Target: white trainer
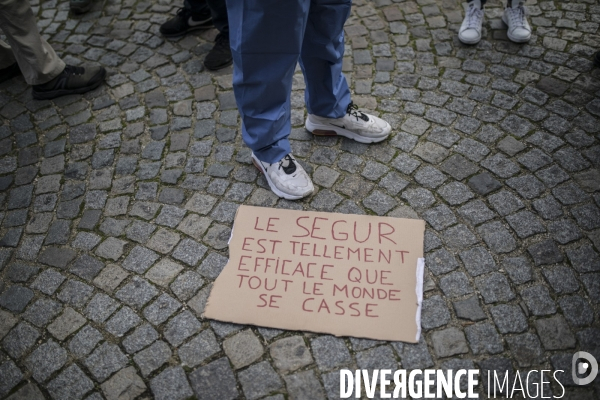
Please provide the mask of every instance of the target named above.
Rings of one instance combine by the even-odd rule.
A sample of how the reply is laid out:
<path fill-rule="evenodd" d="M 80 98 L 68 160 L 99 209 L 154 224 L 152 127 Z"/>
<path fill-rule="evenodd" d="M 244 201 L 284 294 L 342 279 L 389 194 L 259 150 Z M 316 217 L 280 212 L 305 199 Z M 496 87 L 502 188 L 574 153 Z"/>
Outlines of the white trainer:
<path fill-rule="evenodd" d="M 265 176 L 272 191 L 278 196 L 290 200 L 295 200 L 300 199 L 309 195 L 314 191 L 314 186 L 309 176 L 303 168 L 291 154 L 286 155 L 283 159 L 278 162 L 273 163 L 269 163 L 261 161 L 252 152 L 252 160 L 254 164 Z"/>
<path fill-rule="evenodd" d="M 380 118 L 359 111 L 357 106 L 351 102 L 347 108 L 346 114 L 340 118 L 327 118 L 309 114 L 304 127 L 310 132 L 316 135 L 340 135 L 354 140 L 361 143 L 375 143 L 385 140 L 389 135 L 391 131 L 391 127 L 389 123 Z"/>
<path fill-rule="evenodd" d="M 465 44 L 477 44 L 481 40 L 482 34 L 482 24 L 484 15 L 484 11 L 480 8 L 479 4 L 475 4 L 475 2 L 471 2 L 467 11 L 465 17 L 459 30 L 458 37 L 461 42 Z"/>
<path fill-rule="evenodd" d="M 508 26 L 507 35 L 510 40 L 517 43 L 521 43 L 528 42 L 531 37 L 531 28 L 526 17 L 526 10 L 522 4 L 517 7 L 508 7 L 506 8 L 502 17 L 503 22 Z"/>

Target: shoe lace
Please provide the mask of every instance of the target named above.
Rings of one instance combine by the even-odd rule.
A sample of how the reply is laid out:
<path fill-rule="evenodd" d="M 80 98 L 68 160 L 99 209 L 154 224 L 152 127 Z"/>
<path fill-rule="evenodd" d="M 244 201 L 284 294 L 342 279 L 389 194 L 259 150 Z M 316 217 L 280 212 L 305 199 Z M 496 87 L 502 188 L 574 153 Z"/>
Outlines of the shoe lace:
<path fill-rule="evenodd" d="M 526 24 L 524 24 L 525 18 L 525 11 L 524 6 L 520 5 L 517 7 L 511 8 L 510 12 L 508 14 L 511 27 L 522 27 Z"/>
<path fill-rule="evenodd" d="M 279 169 L 283 168 L 284 172 L 288 175 L 294 173 L 296 170 L 296 165 L 293 159 L 290 154 L 287 154 L 283 159 L 279 161 Z M 288 162 L 287 166 L 283 163 L 287 160 Z"/>
<path fill-rule="evenodd" d="M 356 117 L 357 122 L 360 118 L 361 119 L 365 121 L 369 121 L 369 120 L 368 116 L 360 111 L 359 112 L 358 106 L 356 106 L 352 101 L 348 106 L 346 112 L 348 115 Z"/>
<path fill-rule="evenodd" d="M 82 67 L 75 66 L 71 65 L 66 65 L 64 70 L 63 72 L 68 75 L 83 75 L 85 71 L 86 70 Z"/>
<path fill-rule="evenodd" d="M 483 12 L 482 10 L 478 8 L 472 3 L 471 3 L 467 12 L 467 28 L 479 28 L 481 17 L 482 19 Z"/>

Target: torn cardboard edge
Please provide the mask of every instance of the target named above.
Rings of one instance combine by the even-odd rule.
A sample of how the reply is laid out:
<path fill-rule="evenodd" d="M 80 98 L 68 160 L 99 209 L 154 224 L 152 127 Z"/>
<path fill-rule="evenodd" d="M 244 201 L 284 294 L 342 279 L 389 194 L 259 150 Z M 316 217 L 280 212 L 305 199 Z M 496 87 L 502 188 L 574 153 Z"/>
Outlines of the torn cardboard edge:
<path fill-rule="evenodd" d="M 421 331 L 421 310 L 423 298 L 424 263 L 423 254 L 424 221 L 394 218 L 265 208 L 260 207 L 240 206 L 237 211 L 229 240 L 230 250 L 228 263 L 214 283 L 202 317 L 227 322 L 290 330 L 308 331 L 331 334 L 337 336 L 347 336 L 418 343 Z M 341 235 L 341 230 L 336 234 L 334 229 L 354 223 L 354 236 L 367 237 L 364 242 L 375 248 L 392 237 L 388 227 L 411 243 L 410 251 L 414 266 L 396 264 L 388 266 L 397 270 L 405 267 L 415 272 L 407 275 L 402 288 L 407 295 L 399 313 L 387 308 L 385 314 L 371 319 L 360 318 L 352 320 L 332 315 L 325 319 L 317 311 L 315 296 L 306 298 L 310 291 L 306 289 L 306 279 L 296 279 L 290 285 L 298 285 L 303 282 L 305 286 L 303 291 L 296 290 L 285 293 L 278 292 L 278 297 L 288 296 L 292 298 L 299 296 L 313 308 L 307 307 L 308 315 L 299 310 L 298 304 L 291 305 L 282 298 L 278 298 L 273 309 L 256 298 L 252 298 L 250 290 L 244 290 L 241 284 L 252 278 L 255 284 L 262 278 L 274 280 L 278 275 L 261 274 L 247 278 L 236 279 L 236 270 L 240 268 L 241 247 L 257 240 L 265 244 L 267 240 L 285 241 L 301 236 L 305 239 L 311 226 L 305 223 L 310 220 L 317 233 L 309 244 L 316 248 L 321 244 L 335 244 Z M 335 282 L 343 287 L 348 281 L 340 271 L 349 267 L 337 263 L 326 271 L 336 271 L 334 283 L 329 282 L 329 291 Z M 371 238 L 372 225 L 379 228 L 379 243 Z M 357 223 L 369 226 L 368 237 L 365 230 L 357 232 Z M 337 220 L 327 227 L 333 237 L 325 238 L 325 223 Z M 325 307 L 329 314 L 338 303 L 330 302 Z M 282 257 L 292 251 L 289 246 L 284 252 L 271 255 Z M 302 257 L 295 253 L 294 262 L 303 262 Z M 415 321 L 413 328 L 407 329 L 407 320 Z M 334 298 L 323 296 L 326 301 L 338 300 L 333 289 Z M 315 265 L 315 258 L 305 257 L 305 262 L 311 261 Z M 272 220 L 274 224 L 267 226 L 261 224 Z M 365 329 L 365 325 L 374 325 L 373 330 Z M 354 269 L 366 268 L 364 262 Z M 399 277 L 399 271 L 395 271 L 395 279 Z M 412 310 L 410 318 L 407 313 L 408 309 Z M 389 231 L 381 232 L 382 226 Z M 318 228 L 316 222 L 324 225 Z"/>

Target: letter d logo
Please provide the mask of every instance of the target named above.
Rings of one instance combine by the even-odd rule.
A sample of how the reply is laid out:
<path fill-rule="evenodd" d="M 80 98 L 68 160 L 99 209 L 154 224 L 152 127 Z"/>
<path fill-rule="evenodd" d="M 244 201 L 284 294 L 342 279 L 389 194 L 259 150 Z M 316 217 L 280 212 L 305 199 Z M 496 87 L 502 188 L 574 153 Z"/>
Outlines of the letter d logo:
<path fill-rule="evenodd" d="M 596 377 L 598 373 L 598 364 L 595 358 L 589 353 L 583 351 L 579 351 L 573 355 L 572 362 L 572 377 L 575 384 L 580 385 L 586 385 L 592 382 Z M 589 371 L 589 375 L 584 378 L 580 378 L 579 375 L 582 375 Z M 583 359 L 587 360 L 578 364 L 578 359 Z"/>

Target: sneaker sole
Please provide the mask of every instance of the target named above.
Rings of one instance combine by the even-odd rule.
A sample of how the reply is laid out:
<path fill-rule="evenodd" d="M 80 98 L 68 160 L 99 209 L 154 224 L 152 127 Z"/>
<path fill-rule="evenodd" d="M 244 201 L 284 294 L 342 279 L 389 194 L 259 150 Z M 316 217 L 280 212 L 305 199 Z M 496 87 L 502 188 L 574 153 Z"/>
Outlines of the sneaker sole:
<path fill-rule="evenodd" d="M 160 32 L 163 37 L 168 38 L 175 38 L 183 36 L 187 34 L 188 33 L 199 30 L 208 30 L 214 28 L 214 27 L 213 23 L 209 25 L 204 25 L 192 27 L 184 31 L 176 33 L 166 33 Z"/>
<path fill-rule="evenodd" d="M 390 133 L 385 134 L 380 137 L 376 137 L 372 138 L 359 135 L 351 131 L 338 127 L 330 125 L 312 123 L 308 117 L 305 123 L 305 128 L 310 132 L 315 135 L 320 136 L 342 136 L 356 141 L 360 143 L 376 143 L 380 142 L 384 140 L 388 137 Z"/>
<path fill-rule="evenodd" d="M 510 31 L 507 30 L 507 35 L 509 39 L 513 42 L 518 43 L 525 43 L 529 42 L 531 38 L 531 34 L 525 39 L 518 39 L 511 35 Z M 504 15 L 503 14 L 502 19 L 503 23 L 508 26 L 508 23 Z"/>
<path fill-rule="evenodd" d="M 283 192 L 276 187 L 273 183 L 269 176 L 266 172 L 257 158 L 252 153 L 252 161 L 254 165 L 265 177 L 271 189 L 278 197 L 283 198 L 289 200 L 297 200 L 301 199 L 310 195 L 314 190 L 310 192 L 305 195 L 291 195 Z"/>
<path fill-rule="evenodd" d="M 58 97 L 66 95 L 77 94 L 82 94 L 92 90 L 98 87 L 103 82 L 106 75 L 106 71 L 104 71 L 100 79 L 96 82 L 90 85 L 83 87 L 75 89 L 64 89 L 52 91 L 42 92 L 38 92 L 32 91 L 33 98 L 37 100 L 49 100 Z"/>
<path fill-rule="evenodd" d="M 479 43 L 481 40 L 481 36 L 479 39 L 473 40 L 467 40 L 460 37 L 462 36 L 458 35 L 458 39 L 459 39 L 461 43 L 469 45 L 473 45 Z"/>
<path fill-rule="evenodd" d="M 214 71 L 222 69 L 227 67 L 233 64 L 233 60 L 230 61 L 224 64 L 217 66 L 208 66 L 207 64 L 203 63 L 203 64 L 207 70 Z"/>

